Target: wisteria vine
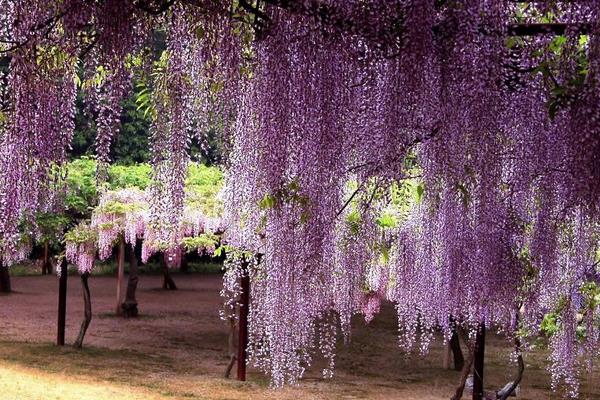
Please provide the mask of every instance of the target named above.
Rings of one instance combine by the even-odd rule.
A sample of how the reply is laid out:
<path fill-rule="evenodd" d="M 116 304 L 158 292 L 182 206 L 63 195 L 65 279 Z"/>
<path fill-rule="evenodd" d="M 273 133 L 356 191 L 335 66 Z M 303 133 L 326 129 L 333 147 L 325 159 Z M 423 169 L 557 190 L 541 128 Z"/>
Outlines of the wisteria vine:
<path fill-rule="evenodd" d="M 330 362 L 324 375 L 331 376 L 338 327 L 348 338 L 351 316 L 357 312 L 372 320 L 384 298 L 396 304 L 401 346 L 410 349 L 418 342 L 423 352 L 439 327 L 448 338 L 455 323 L 472 330 L 484 323 L 525 340 L 552 322 L 550 367 L 556 388 L 565 381 L 570 396 L 577 396 L 577 371 L 598 353 L 598 263 L 600 104 L 600 2 L 596 0 L 543 3 L 521 3 L 498 0 L 435 1 L 431 0 L 313 0 L 248 2 L 180 1 L 167 2 L 66 0 L 61 2 L 0 0 L 0 51 L 10 59 L 1 81 L 0 156 L 0 241 L 4 260 L 11 260 L 17 248 L 19 225 L 44 207 L 40 199 L 60 185 L 61 170 L 72 135 L 74 102 L 78 80 L 97 119 L 99 160 L 106 163 L 112 137 L 118 130 L 121 100 L 129 90 L 134 72 L 151 76 L 146 81 L 151 94 L 153 183 L 148 200 L 149 224 L 144 227 L 147 255 L 167 242 L 171 248 L 187 230 L 199 231 L 185 222 L 185 175 L 190 137 L 212 126 L 220 129 L 228 149 L 224 220 L 230 244 L 245 254 L 262 254 L 261 261 L 248 270 L 252 281 L 249 353 L 253 362 L 271 375 L 275 386 L 296 382 L 311 363 L 313 350 L 320 349 Z M 166 50 L 156 61 L 143 51 L 157 30 L 166 35 Z M 235 294 L 238 262 L 232 262 L 224 284 Z M 109 229 L 100 235 L 104 256 L 115 233 Z M 125 236 L 132 241 L 139 227 L 129 227 Z M 70 248 L 70 256 L 90 250 Z"/>

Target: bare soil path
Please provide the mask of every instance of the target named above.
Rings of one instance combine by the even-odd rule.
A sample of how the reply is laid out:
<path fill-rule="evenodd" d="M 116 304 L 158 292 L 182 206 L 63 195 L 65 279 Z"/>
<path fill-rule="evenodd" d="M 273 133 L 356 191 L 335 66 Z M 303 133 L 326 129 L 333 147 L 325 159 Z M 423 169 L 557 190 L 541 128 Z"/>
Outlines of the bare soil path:
<path fill-rule="evenodd" d="M 219 275 L 174 275 L 179 291 L 161 290 L 161 276 L 141 275 L 138 293 L 140 318 L 127 320 L 114 316 L 116 278 L 104 276 L 90 278 L 94 316 L 82 351 L 55 347 L 58 279 L 53 276 L 12 277 L 14 293 L 0 296 L 0 392 L 5 400 L 39 400 L 195 399 L 377 399 L 427 400 L 449 399 L 460 373 L 441 369 L 443 349 L 440 342 L 433 344 L 428 355 L 405 356 L 397 347 L 395 314 L 392 306 L 387 305 L 369 326 L 357 317 L 351 343 L 347 346 L 339 345 L 336 374 L 331 381 L 320 378 L 319 360 L 297 387 L 274 390 L 268 388 L 268 378 L 258 371 L 250 369 L 249 382 L 243 383 L 222 378 L 227 362 L 227 324 L 219 319 L 221 279 Z M 549 390 L 550 379 L 544 368 L 545 358 L 542 350 L 526 355 L 526 367 L 520 399 L 539 400 L 560 398 Z M 515 368 L 509 361 L 509 345 L 500 338 L 490 335 L 486 356 L 486 384 L 490 389 L 501 387 L 509 380 Z M 73 343 L 84 313 L 78 276 L 70 276 L 67 312 L 67 343 Z M 584 375 L 581 399 L 600 399 L 600 374 Z"/>

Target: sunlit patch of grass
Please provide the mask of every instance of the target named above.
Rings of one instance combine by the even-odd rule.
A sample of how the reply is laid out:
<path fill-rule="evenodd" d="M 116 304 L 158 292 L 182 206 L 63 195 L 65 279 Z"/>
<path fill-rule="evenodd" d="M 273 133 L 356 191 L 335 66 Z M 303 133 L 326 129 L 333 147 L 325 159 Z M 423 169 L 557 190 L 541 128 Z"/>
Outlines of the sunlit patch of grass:
<path fill-rule="evenodd" d="M 298 395 L 298 389 L 288 389 L 281 391 L 273 391 L 268 388 L 268 380 L 264 375 L 251 373 L 249 382 L 239 382 L 233 379 L 224 379 L 213 374 L 202 373 L 199 369 L 189 370 L 189 365 L 181 365 L 175 360 L 165 356 L 156 354 L 148 354 L 130 350 L 114 350 L 89 346 L 81 350 L 77 350 L 70 347 L 58 347 L 48 343 L 28 343 L 0 340 L 0 393 L 3 393 L 2 400 L 116 400 L 151 399 L 164 400 L 180 399 L 223 400 L 259 399 L 296 400 L 307 398 Z M 310 400 L 323 397 L 309 395 Z M 304 389 L 303 393 L 311 393 L 313 391 Z"/>
<path fill-rule="evenodd" d="M 63 374 L 50 374 L 35 369 L 19 367 L 10 367 L 0 366 L 0 390 L 3 399 L 10 400 L 99 400 L 109 399 L 130 400 L 152 400 L 160 398 L 139 388 L 134 388 L 102 382 L 95 381 L 89 377 L 74 377 Z"/>

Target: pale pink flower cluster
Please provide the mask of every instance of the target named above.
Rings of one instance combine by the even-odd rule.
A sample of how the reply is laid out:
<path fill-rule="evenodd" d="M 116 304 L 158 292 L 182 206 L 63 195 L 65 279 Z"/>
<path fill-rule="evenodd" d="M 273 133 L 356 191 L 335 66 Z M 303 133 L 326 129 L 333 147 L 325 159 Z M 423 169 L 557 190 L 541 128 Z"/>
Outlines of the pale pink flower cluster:
<path fill-rule="evenodd" d="M 96 256 L 96 247 L 94 243 L 84 242 L 86 243 L 80 243 L 66 242 L 66 255 L 67 261 L 77 266 L 79 273 L 90 273 L 93 268 Z M 60 273 L 60 269 L 57 269 L 57 273 Z"/>
<path fill-rule="evenodd" d="M 121 236 L 128 243 L 134 243 L 137 239 L 142 237 L 145 229 L 145 224 L 148 207 L 148 203 L 144 192 L 136 188 L 128 188 L 115 191 L 108 191 L 103 194 L 100 200 L 98 207 L 93 211 L 91 226 L 98 231 L 98 250 L 100 259 L 104 260 L 110 257 L 114 246 Z"/>

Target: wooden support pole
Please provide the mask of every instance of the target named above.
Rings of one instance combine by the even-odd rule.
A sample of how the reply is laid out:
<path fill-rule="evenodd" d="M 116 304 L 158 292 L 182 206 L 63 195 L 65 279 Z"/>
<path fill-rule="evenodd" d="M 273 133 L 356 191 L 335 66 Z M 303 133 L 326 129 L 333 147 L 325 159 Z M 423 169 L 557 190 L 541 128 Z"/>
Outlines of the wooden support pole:
<path fill-rule="evenodd" d="M 43 253 L 42 270 L 42 275 L 50 274 L 51 273 L 48 269 L 49 259 L 49 248 L 48 243 L 46 240 L 44 243 Z"/>
<path fill-rule="evenodd" d="M 482 400 L 484 395 L 484 366 L 485 344 L 485 332 L 486 330 L 484 322 L 479 327 L 476 338 L 474 349 L 473 379 L 473 400 Z"/>
<path fill-rule="evenodd" d="M 11 288 L 11 283 L 9 270 L 8 266 L 4 266 L 0 258 L 0 292 L 6 293 L 10 293 L 12 289 Z"/>
<path fill-rule="evenodd" d="M 125 242 L 122 236 L 119 242 L 118 255 L 118 264 L 117 279 L 116 302 L 115 313 L 120 316 L 122 312 L 121 303 L 121 297 L 122 299 L 121 291 L 123 284 L 124 271 L 125 249 Z"/>
<path fill-rule="evenodd" d="M 242 265 L 243 271 L 241 279 L 241 289 L 239 313 L 239 319 L 238 323 L 239 327 L 238 355 L 237 360 L 238 363 L 237 368 L 237 379 L 240 381 L 246 381 L 246 369 L 247 353 L 246 351 L 248 339 L 248 322 L 249 300 L 250 283 L 248 271 L 248 262 L 244 261 Z"/>
<path fill-rule="evenodd" d="M 63 257 L 60 263 L 59 267 L 60 271 L 59 286 L 58 305 L 57 334 L 57 346 L 64 346 L 65 342 L 66 309 L 67 285 L 68 271 L 67 266 L 67 262 L 65 257 Z"/>

